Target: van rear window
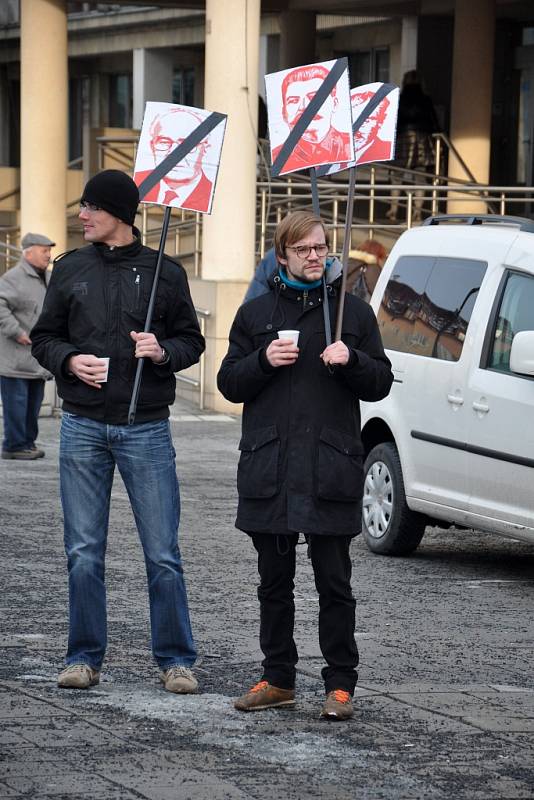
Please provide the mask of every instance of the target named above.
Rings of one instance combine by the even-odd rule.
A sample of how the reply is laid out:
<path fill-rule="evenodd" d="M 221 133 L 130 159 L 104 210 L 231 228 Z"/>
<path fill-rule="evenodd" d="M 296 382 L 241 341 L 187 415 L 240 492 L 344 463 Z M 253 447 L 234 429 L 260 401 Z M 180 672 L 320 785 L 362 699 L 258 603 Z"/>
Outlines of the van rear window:
<path fill-rule="evenodd" d="M 457 361 L 460 357 L 473 307 L 487 267 L 487 262 L 469 259 L 425 256 L 402 256 L 397 261 L 383 295 L 378 314 L 378 322 L 385 348 L 430 357 L 452 361 Z"/>

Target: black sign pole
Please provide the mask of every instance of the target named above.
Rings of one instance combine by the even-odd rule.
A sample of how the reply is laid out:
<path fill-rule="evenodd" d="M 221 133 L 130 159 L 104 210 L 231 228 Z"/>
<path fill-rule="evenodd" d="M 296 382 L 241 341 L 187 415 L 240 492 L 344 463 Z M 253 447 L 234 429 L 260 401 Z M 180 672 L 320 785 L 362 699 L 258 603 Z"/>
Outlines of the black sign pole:
<path fill-rule="evenodd" d="M 351 242 L 351 230 L 353 214 L 355 189 L 356 171 L 356 166 L 350 168 L 348 196 L 347 202 L 342 259 L 342 279 L 337 313 L 335 333 L 335 341 L 341 340 L 342 327 L 345 295 L 347 282 L 348 261 Z"/>
<path fill-rule="evenodd" d="M 329 346 L 332 342 L 330 315 L 330 310 L 328 300 L 328 295 L 326 283 L 326 270 L 324 271 L 322 280 L 323 292 L 323 309 L 326 345 Z M 317 176 L 317 172 L 316 168 L 310 168 L 310 175 L 312 198 L 312 204 L 314 213 L 318 216 L 320 216 L 320 208 L 318 187 Z"/>
<path fill-rule="evenodd" d="M 167 206 L 165 210 L 155 271 L 151 291 L 145 324 L 144 328 L 144 332 L 149 332 L 151 326 L 156 296 L 164 253 L 165 246 L 171 214 L 171 206 Z M 128 415 L 128 424 L 131 425 L 134 423 L 141 381 L 144 362 L 144 358 L 140 358 L 138 361 L 136 374 L 129 408 Z"/>

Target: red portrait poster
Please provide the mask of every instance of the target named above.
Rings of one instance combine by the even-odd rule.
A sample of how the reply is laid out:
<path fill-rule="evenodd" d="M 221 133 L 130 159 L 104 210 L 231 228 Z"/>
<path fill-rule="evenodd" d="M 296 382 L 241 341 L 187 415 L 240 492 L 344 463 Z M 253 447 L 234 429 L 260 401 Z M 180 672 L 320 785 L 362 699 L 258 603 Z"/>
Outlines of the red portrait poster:
<path fill-rule="evenodd" d="M 351 162 L 334 164 L 326 173 L 331 174 L 358 165 L 374 162 L 393 160 L 395 153 L 395 141 L 399 99 L 399 88 L 391 85 L 377 82 L 355 87 L 350 91 L 354 132 L 355 159 Z M 377 105 L 373 102 L 379 91 L 382 98 Z"/>
<path fill-rule="evenodd" d="M 281 175 L 327 164 L 354 161 L 354 150 L 347 60 L 343 58 L 299 67 L 265 75 L 269 131 L 273 175 Z"/>
<path fill-rule="evenodd" d="M 135 182 L 140 188 L 141 202 L 157 204 L 207 213 L 211 212 L 215 185 L 220 161 L 226 122 L 226 116 L 187 106 L 158 102 L 147 102 L 143 122 L 133 176 Z M 169 164 L 169 156 L 188 140 L 192 146 L 175 164 Z M 206 125 L 212 128 L 203 136 Z M 148 186 L 148 191 L 141 191 Z"/>

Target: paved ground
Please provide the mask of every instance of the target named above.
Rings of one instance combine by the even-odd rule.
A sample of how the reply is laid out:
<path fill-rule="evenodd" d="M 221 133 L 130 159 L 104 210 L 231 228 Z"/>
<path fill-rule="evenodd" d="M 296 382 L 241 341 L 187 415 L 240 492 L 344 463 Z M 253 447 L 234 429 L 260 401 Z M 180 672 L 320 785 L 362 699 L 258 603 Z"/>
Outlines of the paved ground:
<path fill-rule="evenodd" d="M 230 699 L 258 677 L 257 617 L 255 561 L 245 536 L 233 528 L 238 420 L 198 414 L 183 405 L 174 408 L 173 432 L 178 458 L 183 508 L 180 541 L 186 565 L 193 624 L 201 655 L 198 667 L 202 693 L 195 697 L 172 696 L 162 690 L 149 653 L 148 613 L 143 565 L 124 488 L 119 479 L 115 485 L 107 567 L 110 645 L 100 686 L 88 691 L 58 691 L 55 682 L 66 640 L 66 586 L 57 483 L 58 420 L 43 419 L 41 439 L 48 457 L 30 464 L 0 461 L 1 642 L 0 685 L 0 798 L 131 800 L 257 800 L 352 800 L 412 798 L 487 800 L 534 798 L 534 700 L 533 649 L 534 547 L 475 533 L 428 531 L 416 555 L 406 560 L 371 556 L 360 539 L 353 543 L 354 588 L 357 599 L 357 636 L 362 658 L 355 719 L 342 725 L 318 720 L 322 697 L 319 676 L 321 661 L 316 639 L 317 603 L 310 569 L 302 549 L 298 565 L 297 624 L 300 655 L 297 708 L 246 715 L 234 711 Z"/>

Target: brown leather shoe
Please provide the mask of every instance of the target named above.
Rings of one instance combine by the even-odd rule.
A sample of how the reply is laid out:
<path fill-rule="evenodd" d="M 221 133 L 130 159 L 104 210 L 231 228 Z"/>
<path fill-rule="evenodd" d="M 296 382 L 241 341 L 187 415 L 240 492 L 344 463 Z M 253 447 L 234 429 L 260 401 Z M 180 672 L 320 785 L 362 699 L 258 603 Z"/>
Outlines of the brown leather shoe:
<path fill-rule="evenodd" d="M 350 693 L 341 689 L 337 689 L 328 693 L 322 710 L 320 716 L 323 718 L 339 721 L 349 719 L 353 714 L 353 708 L 352 699 Z"/>
<path fill-rule="evenodd" d="M 266 681 L 262 680 L 234 702 L 234 706 L 237 710 L 244 711 L 257 711 L 272 708 L 286 707 L 295 705 L 295 689 L 285 689 L 273 686 Z"/>

